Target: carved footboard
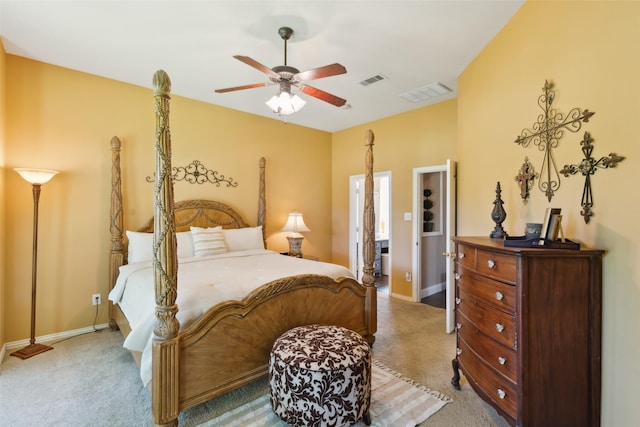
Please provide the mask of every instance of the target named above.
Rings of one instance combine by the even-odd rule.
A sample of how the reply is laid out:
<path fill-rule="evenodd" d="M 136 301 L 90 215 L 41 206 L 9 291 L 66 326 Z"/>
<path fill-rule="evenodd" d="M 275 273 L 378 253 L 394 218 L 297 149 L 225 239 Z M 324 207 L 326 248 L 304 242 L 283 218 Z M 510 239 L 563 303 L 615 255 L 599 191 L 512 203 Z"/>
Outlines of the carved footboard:
<path fill-rule="evenodd" d="M 278 280 L 264 285 L 241 301 L 228 301 L 211 309 L 193 325 L 181 332 L 179 346 L 180 410 L 199 404 L 219 395 L 249 383 L 267 374 L 269 353 L 274 342 L 282 333 L 296 326 L 315 324 L 327 324 L 343 326 L 358 332 L 371 342 L 376 329 L 375 320 L 376 295 L 375 288 L 364 286 L 349 278 L 336 281 L 326 276 L 314 275 L 299 275 Z"/>

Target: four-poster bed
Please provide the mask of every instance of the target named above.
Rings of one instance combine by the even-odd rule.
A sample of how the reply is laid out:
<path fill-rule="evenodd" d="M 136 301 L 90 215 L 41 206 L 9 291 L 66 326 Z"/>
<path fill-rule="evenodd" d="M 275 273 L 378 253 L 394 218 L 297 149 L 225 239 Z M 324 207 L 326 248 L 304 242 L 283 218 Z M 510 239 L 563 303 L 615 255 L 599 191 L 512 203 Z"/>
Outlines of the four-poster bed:
<path fill-rule="evenodd" d="M 267 374 L 270 350 L 275 340 L 283 333 L 293 327 L 312 324 L 338 325 L 356 331 L 373 345 L 377 328 L 377 305 L 373 263 L 375 250 L 373 192 L 373 133 L 367 132 L 363 251 L 363 283 L 358 283 L 350 274 L 315 272 L 311 265 L 330 264 L 298 259 L 289 261 L 308 263 L 258 287 L 245 296 L 217 303 L 187 324 L 181 324 L 178 314 L 178 254 L 181 244 L 177 237 L 194 227 L 209 229 L 221 227 L 223 233 L 251 229 L 240 215 L 224 203 L 201 200 L 174 202 L 172 177 L 169 119 L 170 79 L 161 69 L 154 76 L 156 123 L 156 162 L 154 192 L 154 218 L 141 232 L 153 232 L 153 260 L 148 263 L 152 269 L 154 301 L 144 301 L 146 305 L 154 303 L 153 332 L 149 341 L 149 353 L 153 419 L 157 425 L 175 425 L 180 411 L 247 384 Z M 112 152 L 111 232 L 110 287 L 115 288 L 121 269 L 126 269 L 120 163 L 120 140 L 115 136 L 111 142 Z M 119 303 L 111 305 L 112 327 L 119 327 L 126 338 L 138 322 L 129 322 Z M 257 227 L 263 232 L 266 215 L 264 180 L 265 160 L 260 158 L 259 210 Z M 180 275 L 189 268 L 188 263 L 180 260 Z M 140 353 L 133 353 L 138 363 L 145 365 Z M 291 258 L 276 254 L 258 254 L 265 257 Z M 245 280 L 242 275 L 238 272 L 237 281 Z"/>

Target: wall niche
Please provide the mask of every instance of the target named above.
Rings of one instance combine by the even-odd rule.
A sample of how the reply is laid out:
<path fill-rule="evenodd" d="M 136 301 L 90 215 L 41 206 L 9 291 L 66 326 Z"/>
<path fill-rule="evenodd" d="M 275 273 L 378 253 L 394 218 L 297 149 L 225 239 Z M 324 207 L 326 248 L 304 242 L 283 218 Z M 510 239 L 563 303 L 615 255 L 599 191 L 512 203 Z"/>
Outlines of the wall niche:
<path fill-rule="evenodd" d="M 422 174 L 422 184 L 421 193 L 423 200 L 422 205 L 423 209 L 422 222 L 422 236 L 443 235 L 443 222 L 444 214 L 443 209 L 444 205 L 443 201 L 444 189 L 444 176 L 442 172 L 435 172 Z"/>

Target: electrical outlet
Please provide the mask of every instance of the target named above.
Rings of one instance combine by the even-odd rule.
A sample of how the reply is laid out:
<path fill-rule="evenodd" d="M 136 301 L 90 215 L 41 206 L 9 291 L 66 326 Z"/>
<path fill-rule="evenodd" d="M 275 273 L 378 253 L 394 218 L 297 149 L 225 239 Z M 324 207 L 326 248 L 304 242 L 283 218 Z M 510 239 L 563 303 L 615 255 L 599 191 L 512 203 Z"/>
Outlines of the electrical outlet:
<path fill-rule="evenodd" d="M 93 294 L 92 299 L 92 304 L 95 305 L 100 305 L 101 303 L 101 294 Z"/>
<path fill-rule="evenodd" d="M 411 282 L 412 278 L 411 272 L 406 272 L 405 277 L 405 278 L 407 282 Z"/>

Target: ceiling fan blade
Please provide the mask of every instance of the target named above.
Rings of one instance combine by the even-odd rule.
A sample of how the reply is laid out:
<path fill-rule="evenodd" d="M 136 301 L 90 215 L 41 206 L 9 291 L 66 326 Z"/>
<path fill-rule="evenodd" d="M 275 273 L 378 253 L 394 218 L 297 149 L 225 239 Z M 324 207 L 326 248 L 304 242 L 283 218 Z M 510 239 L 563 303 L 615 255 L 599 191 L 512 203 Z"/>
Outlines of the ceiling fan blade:
<path fill-rule="evenodd" d="M 313 87 L 307 85 L 303 85 L 299 87 L 300 91 L 306 94 L 326 102 L 336 106 L 340 107 L 346 104 L 346 100 L 338 97 L 329 93 Z"/>
<path fill-rule="evenodd" d="M 298 73 L 292 77 L 292 81 L 297 82 L 313 80 L 332 76 L 346 73 L 346 68 L 340 64 L 335 63 L 329 65 L 305 71 Z"/>
<path fill-rule="evenodd" d="M 235 55 L 233 57 L 246 64 L 262 72 L 277 81 L 282 80 L 280 75 L 264 65 L 258 62 L 247 56 Z"/>
<path fill-rule="evenodd" d="M 224 93 L 228 92 L 241 90 L 255 88 L 273 85 L 275 83 L 267 82 L 265 83 L 259 83 L 253 84 L 234 87 L 232 87 L 221 89 L 216 89 L 215 92 L 218 93 Z"/>

